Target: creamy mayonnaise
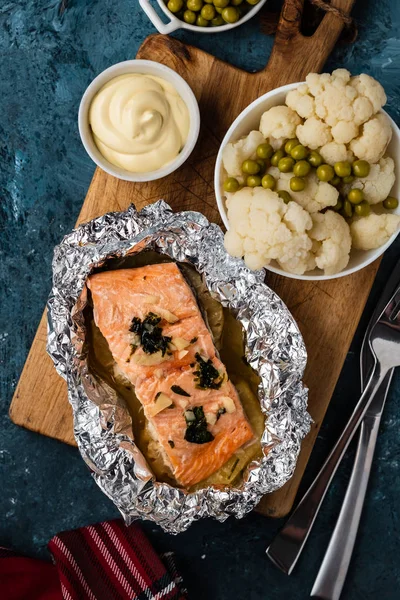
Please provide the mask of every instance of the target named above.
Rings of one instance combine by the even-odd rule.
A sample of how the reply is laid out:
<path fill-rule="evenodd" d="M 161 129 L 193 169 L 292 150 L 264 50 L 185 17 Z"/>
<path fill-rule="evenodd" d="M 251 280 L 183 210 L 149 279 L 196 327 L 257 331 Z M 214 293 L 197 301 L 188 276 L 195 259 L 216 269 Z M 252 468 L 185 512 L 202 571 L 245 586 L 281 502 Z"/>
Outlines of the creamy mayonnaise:
<path fill-rule="evenodd" d="M 111 163 L 128 171 L 141 173 L 157 170 L 174 160 L 184 146 L 188 136 L 190 125 L 190 118 L 188 108 L 172 84 L 162 79 L 150 75 L 138 74 L 125 74 L 110 80 L 95 96 L 90 107 L 89 120 L 96 145 L 103 156 Z"/>

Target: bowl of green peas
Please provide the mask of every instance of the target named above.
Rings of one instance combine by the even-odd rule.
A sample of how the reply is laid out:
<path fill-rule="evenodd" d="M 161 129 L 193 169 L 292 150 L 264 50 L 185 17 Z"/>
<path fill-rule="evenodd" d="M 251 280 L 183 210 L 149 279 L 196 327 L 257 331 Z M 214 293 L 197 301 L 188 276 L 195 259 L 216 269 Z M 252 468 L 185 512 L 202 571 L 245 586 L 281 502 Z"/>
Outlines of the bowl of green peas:
<path fill-rule="evenodd" d="M 231 29 L 244 23 L 253 17 L 268 0 L 155 0 L 169 20 L 168 24 L 163 22 L 152 4 L 153 0 L 139 0 L 140 5 L 159 32 L 163 34 L 168 34 L 178 29 L 184 29 L 204 33 L 214 33 Z"/>
<path fill-rule="evenodd" d="M 258 130 L 263 113 L 273 107 L 284 105 L 287 93 L 298 88 L 303 82 L 286 85 L 271 91 L 258 98 L 245 109 L 241 113 L 232 124 L 221 143 L 215 166 L 214 181 L 215 193 L 219 212 L 226 229 L 230 228 L 226 204 L 226 193 L 233 193 L 245 186 L 254 187 L 260 185 L 264 188 L 275 189 L 275 178 L 267 173 L 262 178 L 257 171 L 261 162 L 278 168 L 280 172 L 293 174 L 290 183 L 290 193 L 280 190 L 278 194 L 286 203 L 295 198 L 296 192 L 304 190 L 304 180 L 312 169 L 319 180 L 328 182 L 332 185 L 337 185 L 336 179 L 340 179 L 345 183 L 350 182 L 356 177 L 365 177 L 369 174 L 370 166 L 365 160 L 356 160 L 350 165 L 346 163 L 337 163 L 333 166 L 324 163 L 318 151 L 312 151 L 299 144 L 298 140 L 286 140 L 281 149 L 273 150 L 267 139 L 257 147 L 257 159 L 243 161 L 242 170 L 247 183 L 241 184 L 235 179 L 226 174 L 223 163 L 223 153 L 227 144 L 246 138 L 250 132 Z M 305 280 L 327 280 L 352 274 L 369 265 L 383 254 L 396 239 L 398 232 L 394 232 L 387 242 L 372 250 L 361 250 L 351 249 L 350 259 L 346 268 L 334 275 L 325 275 L 318 269 L 297 275 L 285 271 L 273 261 L 265 267 L 274 273 L 291 278 Z M 398 158 L 400 154 L 400 130 L 385 110 L 381 110 L 388 118 L 392 127 L 392 138 L 387 148 L 387 155 L 395 159 L 396 179 L 389 197 L 382 203 L 381 212 L 391 212 L 400 216 L 400 178 L 398 174 Z M 364 208 L 370 209 L 360 189 L 351 189 L 347 195 L 347 200 L 338 200 L 337 204 L 340 214 L 350 222 L 352 217 L 368 216 L 370 210 L 363 212 Z M 345 212 L 348 204 L 351 212 Z M 381 210 L 376 206 L 376 213 Z"/>

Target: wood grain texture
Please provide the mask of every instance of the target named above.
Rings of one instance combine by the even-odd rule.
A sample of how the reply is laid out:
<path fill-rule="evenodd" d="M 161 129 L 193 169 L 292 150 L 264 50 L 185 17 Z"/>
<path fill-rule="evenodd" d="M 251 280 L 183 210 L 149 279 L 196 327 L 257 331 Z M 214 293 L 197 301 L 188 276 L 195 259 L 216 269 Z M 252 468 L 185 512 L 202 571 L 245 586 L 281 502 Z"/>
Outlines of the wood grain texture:
<path fill-rule="evenodd" d="M 227 64 L 195 48 L 187 46 L 171 38 L 158 35 L 147 37 L 138 54 L 138 58 L 156 60 L 179 72 L 191 86 L 199 102 L 202 121 L 201 133 L 196 149 L 182 168 L 163 180 L 142 184 L 119 181 L 97 168 L 77 223 L 85 222 L 106 212 L 124 210 L 133 202 L 138 209 L 163 197 L 175 210 L 199 210 L 211 220 L 220 223 L 213 188 L 213 176 L 216 156 L 224 134 L 236 116 L 252 101 L 260 95 L 280 85 L 303 80 L 308 72 L 321 70 L 342 29 L 341 20 L 332 14 L 326 15 L 314 36 L 305 39 L 299 31 L 302 0 L 287 0 L 283 9 L 274 47 L 267 67 L 259 73 L 250 74 Z M 325 282 L 303 282 L 268 274 L 267 282 L 282 298 L 296 319 L 304 337 L 309 357 L 304 380 L 310 389 L 309 408 L 314 421 L 312 430 L 304 442 L 294 477 L 279 491 L 264 497 L 257 510 L 274 517 L 285 516 L 291 508 L 301 479 L 375 276 L 378 263 L 374 264 L 352 276 Z M 44 315 L 33 343 L 10 408 L 10 415 L 14 423 L 70 444 L 74 444 L 72 416 L 64 382 L 57 374 L 45 350 L 46 336 L 46 320 Z M 351 9 L 354 0 L 337 0 L 332 4 L 347 11 Z"/>

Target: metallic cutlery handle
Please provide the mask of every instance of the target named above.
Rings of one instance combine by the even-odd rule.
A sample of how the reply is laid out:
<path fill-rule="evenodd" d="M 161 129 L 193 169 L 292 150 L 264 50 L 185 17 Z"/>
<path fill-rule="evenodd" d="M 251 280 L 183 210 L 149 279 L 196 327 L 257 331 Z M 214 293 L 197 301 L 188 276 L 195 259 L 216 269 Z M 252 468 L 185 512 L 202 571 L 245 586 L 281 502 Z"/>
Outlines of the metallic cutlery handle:
<path fill-rule="evenodd" d="M 361 425 L 360 438 L 358 444 L 357 451 L 351 476 L 341 510 L 327 550 L 311 593 L 311 597 L 327 600 L 339 600 L 351 560 L 369 479 L 379 428 L 381 414 L 374 415 L 370 414 L 365 416 Z M 379 404 L 380 414 L 383 408 L 393 373 L 390 370 L 381 386 L 374 402 Z"/>
<path fill-rule="evenodd" d="M 267 550 L 268 557 L 283 571 L 290 574 L 296 563 L 306 542 L 326 493 L 336 471 L 349 445 L 367 410 L 382 382 L 388 370 L 382 370 L 377 361 L 368 382 L 368 383 L 347 424 L 316 478 L 283 528 L 273 541 Z"/>

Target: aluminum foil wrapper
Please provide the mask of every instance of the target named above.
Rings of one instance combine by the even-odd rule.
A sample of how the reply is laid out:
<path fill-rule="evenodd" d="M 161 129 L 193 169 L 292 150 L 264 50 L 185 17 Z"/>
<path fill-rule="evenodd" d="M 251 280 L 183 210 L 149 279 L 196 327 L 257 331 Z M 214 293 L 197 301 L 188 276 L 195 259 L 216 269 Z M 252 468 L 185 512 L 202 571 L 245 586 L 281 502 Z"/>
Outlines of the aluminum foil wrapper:
<path fill-rule="evenodd" d="M 81 226 L 65 237 L 55 250 L 53 262 L 53 286 L 48 302 L 48 351 L 60 375 L 67 381 L 69 400 L 73 408 L 75 437 L 80 451 L 98 485 L 120 510 L 127 524 L 138 518 L 152 520 L 171 533 L 183 532 L 193 521 L 210 516 L 223 522 L 230 514 L 240 518 L 253 509 L 263 495 L 278 489 L 289 480 L 294 471 L 302 440 L 309 430 L 311 420 L 307 412 L 307 390 L 301 382 L 307 358 L 303 339 L 293 318 L 279 297 L 263 283 L 265 272 L 251 272 L 241 260 L 230 257 L 224 250 L 222 230 L 198 212 L 174 213 L 167 203 L 160 201 L 138 212 L 133 205 L 125 212 L 109 213 Z M 211 294 L 225 306 L 233 310 L 245 330 L 247 360 L 260 376 L 259 399 L 267 420 L 261 442 L 265 454 L 261 460 L 250 464 L 239 487 L 219 489 L 209 487 L 191 494 L 164 483 L 157 482 L 133 438 L 130 414 L 113 388 L 90 373 L 85 342 L 86 332 L 83 311 L 85 304 L 85 281 L 90 273 L 110 258 L 121 258 L 149 249 L 166 255 L 177 261 L 191 263 L 202 276 Z"/>

